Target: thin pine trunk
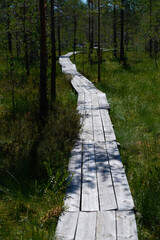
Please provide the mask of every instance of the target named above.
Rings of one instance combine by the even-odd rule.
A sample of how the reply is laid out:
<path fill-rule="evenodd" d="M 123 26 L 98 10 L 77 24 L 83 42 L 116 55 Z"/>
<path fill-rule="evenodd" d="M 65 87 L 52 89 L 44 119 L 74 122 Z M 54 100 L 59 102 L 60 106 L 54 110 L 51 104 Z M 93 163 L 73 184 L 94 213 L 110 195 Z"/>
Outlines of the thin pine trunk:
<path fill-rule="evenodd" d="M 73 49 L 74 54 L 76 51 L 76 47 L 77 41 L 76 36 L 77 38 L 76 34 L 77 36 L 77 17 L 75 12 L 74 15 L 74 36 Z M 75 53 L 74 55 L 74 62 L 75 60 Z"/>
<path fill-rule="evenodd" d="M 99 74 L 101 74 L 100 70 L 101 58 L 100 43 L 100 39 L 101 41 L 100 36 L 100 0 L 98 0 L 98 82 L 100 82 L 101 75 Z"/>
<path fill-rule="evenodd" d="M 93 12 L 94 8 L 93 4 L 93 0 L 91 0 L 91 11 L 92 9 L 91 14 L 91 44 L 90 49 L 91 47 L 91 53 L 93 49 L 94 35 L 93 27 L 94 23 L 94 17 Z"/>
<path fill-rule="evenodd" d="M 56 97 L 56 55 L 55 38 L 55 22 L 54 9 L 54 5 L 55 1 L 53 0 L 51 0 L 51 36 L 52 52 L 52 56 L 51 73 L 51 100 L 54 101 Z"/>
<path fill-rule="evenodd" d="M 114 2 L 113 18 L 113 35 L 114 49 L 114 53 L 113 51 L 114 55 L 114 56 L 117 60 L 117 15 L 116 6 Z"/>
<path fill-rule="evenodd" d="M 13 54 L 12 39 L 12 35 L 10 29 L 10 17 L 8 13 L 7 26 L 8 42 L 9 57 L 10 67 L 10 77 L 12 88 L 12 109 L 13 119 L 15 116 L 15 89 L 13 75 Z"/>
<path fill-rule="evenodd" d="M 25 60 L 26 76 L 28 77 L 30 73 L 29 65 L 29 61 L 28 46 L 28 36 L 26 32 L 26 1 L 24 1 L 24 7 L 23 18 L 24 16 L 23 21 L 23 26 L 24 40 L 25 56 Z"/>
<path fill-rule="evenodd" d="M 59 56 L 61 56 L 61 32 L 60 19 L 60 13 L 58 13 L 58 24 L 57 28 L 58 36 L 58 48 Z M 59 10 L 58 9 L 58 11 L 59 11 Z"/>
<path fill-rule="evenodd" d="M 125 58 L 124 53 L 124 8 L 123 10 L 124 4 L 124 0 L 121 0 L 121 16 L 120 14 L 121 22 L 121 34 L 120 49 L 120 61 L 124 62 Z"/>
<path fill-rule="evenodd" d="M 149 53 L 150 57 L 152 57 L 153 47 L 153 41 L 151 32 L 152 30 L 152 0 L 150 0 L 150 4 L 149 8 L 150 14 L 149 12 L 150 16 L 150 29 L 149 44 Z"/>
<path fill-rule="evenodd" d="M 44 124 L 46 120 L 47 114 L 47 56 L 46 39 L 46 26 L 45 17 L 46 19 L 45 12 L 45 0 L 39 0 L 40 19 L 40 117 L 42 124 Z"/>

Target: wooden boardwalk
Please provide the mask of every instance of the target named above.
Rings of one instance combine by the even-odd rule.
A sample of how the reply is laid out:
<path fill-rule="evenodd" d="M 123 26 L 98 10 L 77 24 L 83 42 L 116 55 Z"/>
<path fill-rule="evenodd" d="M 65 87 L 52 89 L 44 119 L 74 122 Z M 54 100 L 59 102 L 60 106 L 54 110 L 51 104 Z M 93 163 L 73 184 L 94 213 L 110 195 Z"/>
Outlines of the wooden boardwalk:
<path fill-rule="evenodd" d="M 65 213 L 60 218 L 57 226 L 56 235 L 56 239 L 61 240 L 122 240 L 126 239 L 131 240 L 138 240 L 137 233 L 134 210 L 134 205 L 123 165 L 120 156 L 113 128 L 109 114 L 109 106 L 105 94 L 98 90 L 91 82 L 78 72 L 75 65 L 69 59 L 72 53 L 60 57 L 59 61 L 62 67 L 62 71 L 66 74 L 70 74 L 73 78 L 71 82 L 78 95 L 78 105 L 77 109 L 82 116 L 82 131 L 79 135 L 77 142 L 72 150 L 69 165 L 69 171 L 74 174 L 70 185 L 67 192 L 65 201 L 66 209 Z"/>

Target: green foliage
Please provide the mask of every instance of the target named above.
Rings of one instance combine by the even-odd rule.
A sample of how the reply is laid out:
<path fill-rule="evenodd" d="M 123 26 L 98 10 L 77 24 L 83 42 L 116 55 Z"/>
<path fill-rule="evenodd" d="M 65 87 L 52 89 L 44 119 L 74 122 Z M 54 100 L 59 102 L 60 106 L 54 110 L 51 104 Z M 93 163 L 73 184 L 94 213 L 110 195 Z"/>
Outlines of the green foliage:
<path fill-rule="evenodd" d="M 142 240 L 158 239 L 160 234 L 160 228 L 159 226 L 160 218 L 160 155 L 159 151 L 160 147 L 160 127 L 159 129 L 160 116 L 159 112 L 160 106 L 160 94 L 159 96 L 160 87 L 159 82 L 160 70 L 156 68 L 154 60 L 141 53 L 136 55 L 132 52 L 128 53 L 128 68 L 125 68 L 116 61 L 113 58 L 110 52 L 103 53 L 103 60 L 101 66 L 101 82 L 97 84 L 97 72 L 96 51 L 91 56 L 93 61 L 91 66 L 87 54 L 84 60 L 83 54 L 79 54 L 75 57 L 79 72 L 80 71 L 97 85 L 106 94 L 111 107 L 111 115 L 112 121 L 115 127 L 115 132 L 118 140 L 121 144 L 120 152 L 124 164 L 131 189 L 133 195 L 136 208 L 139 237 Z"/>

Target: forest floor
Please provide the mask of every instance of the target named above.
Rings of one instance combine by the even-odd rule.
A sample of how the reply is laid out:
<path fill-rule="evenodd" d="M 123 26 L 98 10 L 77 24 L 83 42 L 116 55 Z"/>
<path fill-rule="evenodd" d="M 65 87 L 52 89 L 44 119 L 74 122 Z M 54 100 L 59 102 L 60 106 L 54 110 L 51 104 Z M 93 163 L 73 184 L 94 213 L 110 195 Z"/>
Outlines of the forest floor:
<path fill-rule="evenodd" d="M 160 130 L 159 126 L 160 120 L 160 71 L 157 67 L 153 59 L 144 54 L 133 55 L 132 53 L 128 53 L 128 66 L 125 68 L 114 59 L 111 52 L 107 52 L 103 53 L 101 68 L 101 82 L 97 84 L 97 58 L 96 51 L 94 51 L 89 61 L 88 54 L 82 53 L 76 55 L 76 61 L 75 61 L 78 71 L 80 72 L 89 79 L 101 90 L 106 93 L 111 109 L 111 118 L 114 125 L 117 139 L 121 144 L 120 152 L 134 200 L 135 204 L 139 238 L 140 240 L 159 239 L 160 233 L 160 147 Z M 73 57 L 70 58 L 74 61 Z"/>
<path fill-rule="evenodd" d="M 76 110 L 77 104 L 77 96 L 72 90 L 69 79 L 62 74 L 59 64 L 57 64 L 57 98 L 53 106 L 49 101 L 50 107 L 47 124 L 41 132 L 39 130 L 40 125 L 38 111 L 39 107 L 38 102 L 39 97 L 38 93 L 39 89 L 39 75 L 38 66 L 33 66 L 27 82 L 25 78 L 24 68 L 19 60 L 15 59 L 14 64 L 15 67 L 13 72 L 14 88 L 10 80 L 10 71 L 4 60 L 0 59 L 0 240 L 26 240 L 30 239 L 35 240 L 46 240 L 53 239 L 54 233 L 59 215 L 63 210 L 63 202 L 65 191 L 69 181 L 67 169 L 70 152 L 75 141 L 80 128 L 80 118 Z M 48 72 L 48 97 L 50 94 L 50 72 Z M 15 104 L 15 114 L 13 118 L 13 95 Z"/>

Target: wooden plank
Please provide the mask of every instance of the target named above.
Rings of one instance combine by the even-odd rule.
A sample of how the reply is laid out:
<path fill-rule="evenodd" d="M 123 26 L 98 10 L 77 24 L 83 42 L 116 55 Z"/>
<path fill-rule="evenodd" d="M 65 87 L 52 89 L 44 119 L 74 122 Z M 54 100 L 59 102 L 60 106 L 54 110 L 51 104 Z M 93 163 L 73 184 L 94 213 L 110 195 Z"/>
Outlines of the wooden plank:
<path fill-rule="evenodd" d="M 135 216 L 134 212 L 130 211 L 118 211 L 116 212 L 117 218 L 117 240 L 122 240 L 126 239 L 131 240 L 138 240 L 137 231 L 136 223 L 135 218 Z"/>
<path fill-rule="evenodd" d="M 92 108 L 92 100 L 90 92 L 89 94 L 87 94 L 89 93 L 85 94 L 85 110 L 91 110 Z"/>
<path fill-rule="evenodd" d="M 93 113 L 93 123 L 94 137 L 94 141 L 96 142 L 100 141 L 103 142 L 105 141 L 103 128 L 101 118 L 100 111 L 98 110 L 94 110 L 92 111 Z"/>
<path fill-rule="evenodd" d="M 80 139 L 82 139 L 84 141 L 93 141 L 93 128 L 92 115 L 92 111 L 88 110 L 83 112 L 82 128 L 82 132 L 80 134 Z M 82 111 L 81 112 L 82 114 Z"/>
<path fill-rule="evenodd" d="M 76 78 L 74 77 L 71 82 L 72 85 L 77 92 L 77 93 L 82 94 L 83 92 L 79 84 L 78 83 Z"/>
<path fill-rule="evenodd" d="M 129 186 L 124 169 L 120 169 L 111 167 L 111 172 L 114 186 L 115 190 L 116 199 L 117 199 L 118 210 L 132 210 L 134 209 L 134 205 L 130 190 Z"/>
<path fill-rule="evenodd" d="M 63 214 L 60 218 L 58 222 L 58 223 L 55 235 L 56 236 L 56 240 L 73 240 L 75 236 L 76 229 L 78 217 L 78 212 L 67 212 Z"/>
<path fill-rule="evenodd" d="M 128 182 L 126 176 L 123 164 L 122 163 L 116 141 L 111 141 L 113 142 L 106 142 L 106 146 L 108 154 L 109 165 L 110 165 L 113 182 L 115 190 L 116 197 L 118 206 L 118 210 L 130 210 L 134 209 L 134 205 L 130 190 Z"/>
<path fill-rule="evenodd" d="M 91 94 L 96 94 L 98 92 L 96 88 L 91 82 L 92 81 L 90 81 L 82 75 L 81 74 L 81 78 L 83 83 L 87 89 L 90 93 Z"/>
<path fill-rule="evenodd" d="M 96 240 L 116 240 L 116 226 L 115 215 L 115 211 L 101 211 L 103 212 L 98 212 L 97 221 L 97 225 Z"/>
<path fill-rule="evenodd" d="M 64 203 L 65 206 L 67 211 L 79 211 L 80 209 L 81 188 L 81 176 L 82 158 L 82 143 L 78 142 L 74 147 L 72 150 L 69 164 L 68 169 L 73 175 L 71 182 L 67 190 L 67 191 Z"/>
<path fill-rule="evenodd" d="M 85 143 L 83 146 L 83 167 L 82 186 L 82 196 L 81 211 L 97 211 L 99 210 L 98 193 L 97 185 L 96 166 L 95 159 L 94 144 L 89 143 Z"/>
<path fill-rule="evenodd" d="M 122 163 L 122 162 L 118 148 L 117 143 L 116 141 L 107 141 L 106 143 L 106 147 L 108 155 L 109 161 L 110 166 L 114 168 L 119 168 L 119 169 L 124 167 Z"/>
<path fill-rule="evenodd" d="M 101 93 L 98 94 L 99 105 L 101 109 L 110 109 L 110 107 L 106 97 L 106 94 L 101 92 Z"/>
<path fill-rule="evenodd" d="M 108 160 L 108 158 L 106 150 L 105 143 L 99 143 L 95 145 L 96 166 L 97 171 L 98 189 L 99 193 L 100 209 L 102 211 L 104 211 L 116 209 L 118 208 L 116 202 L 116 201 L 113 184 L 111 176 L 110 168 Z"/>
<path fill-rule="evenodd" d="M 78 94 L 78 101 L 77 106 L 78 104 L 77 109 L 79 112 L 80 114 L 81 110 L 84 110 L 84 103 L 85 99 L 84 98 L 84 94 L 82 93 L 80 94 Z"/>
<path fill-rule="evenodd" d="M 87 93 L 90 94 L 90 93 L 87 88 L 88 88 L 86 83 L 84 82 L 86 81 L 82 81 L 84 80 L 80 77 L 83 75 L 78 75 L 80 76 L 76 76 L 77 79 L 79 83 L 81 88 L 83 91 L 83 92 L 87 94 Z"/>
<path fill-rule="evenodd" d="M 95 240 L 96 230 L 96 214 L 97 216 L 96 212 L 80 212 L 79 217 L 79 219 L 77 229 L 75 240 Z"/>
<path fill-rule="evenodd" d="M 97 94 L 93 94 L 91 95 L 92 103 L 92 109 L 95 109 L 93 110 L 99 109 L 99 105 L 98 96 Z"/>
<path fill-rule="evenodd" d="M 100 110 L 101 116 L 101 117 L 103 125 L 105 137 L 105 140 L 109 142 L 110 141 L 115 141 L 116 139 L 116 137 L 114 131 L 113 126 L 111 122 L 109 114 L 107 110 L 102 109 Z"/>

